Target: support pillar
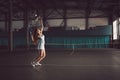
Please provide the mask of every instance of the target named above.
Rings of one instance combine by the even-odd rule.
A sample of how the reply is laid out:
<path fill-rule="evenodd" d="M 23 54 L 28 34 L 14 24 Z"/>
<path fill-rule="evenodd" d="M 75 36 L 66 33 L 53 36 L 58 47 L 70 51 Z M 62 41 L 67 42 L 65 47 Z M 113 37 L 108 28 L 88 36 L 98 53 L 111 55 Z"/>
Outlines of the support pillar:
<path fill-rule="evenodd" d="M 67 27 L 67 18 L 66 20 L 67 14 L 67 10 L 65 8 L 63 11 L 63 17 L 64 21 L 63 19 L 64 23 L 64 27 Z"/>
<path fill-rule="evenodd" d="M 24 28 L 26 29 L 25 32 L 26 37 L 25 35 L 26 41 L 26 47 L 29 51 L 29 35 L 28 22 L 29 17 L 28 13 L 28 9 L 26 8 L 25 7 L 24 14 Z"/>
<path fill-rule="evenodd" d="M 85 19 L 85 29 L 86 29 L 90 28 L 88 27 L 89 23 L 87 22 L 89 21 L 88 18 L 89 20 L 88 15 L 89 15 L 88 10 L 86 10 Z"/>
<path fill-rule="evenodd" d="M 9 7 L 8 20 L 8 48 L 10 52 L 13 51 L 13 38 L 12 25 L 12 17 L 13 13 L 12 4 L 12 0 L 9 0 Z"/>

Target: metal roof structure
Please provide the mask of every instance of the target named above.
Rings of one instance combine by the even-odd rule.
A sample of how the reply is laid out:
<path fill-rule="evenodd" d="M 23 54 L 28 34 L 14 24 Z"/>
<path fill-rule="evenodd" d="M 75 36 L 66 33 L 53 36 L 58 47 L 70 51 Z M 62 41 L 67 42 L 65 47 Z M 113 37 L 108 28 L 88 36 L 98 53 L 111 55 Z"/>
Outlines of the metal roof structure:
<path fill-rule="evenodd" d="M 101 18 L 103 16 L 107 16 L 111 14 L 114 15 L 112 14 L 116 15 L 120 15 L 120 1 L 118 0 L 0 0 L 0 14 L 4 14 L 3 15 L 9 12 L 10 5 L 11 7 L 12 5 L 12 10 L 14 14 L 20 12 L 21 12 L 27 9 L 28 10 L 30 11 L 35 10 L 44 10 L 53 9 L 57 11 L 59 14 L 60 12 L 60 10 L 65 10 L 63 9 L 70 10 L 74 10 L 74 11 L 74 12 L 78 13 L 79 15 L 79 11 L 81 11 L 83 11 L 83 14 L 87 14 L 89 18 L 89 16 L 98 17 L 96 16 L 95 15 L 96 11 L 98 13 L 102 13 L 100 14 Z M 76 12 L 75 10 L 79 10 L 77 11 Z M 84 17 L 86 16 L 81 16 Z M 2 17 L 1 15 L 0 17 Z"/>

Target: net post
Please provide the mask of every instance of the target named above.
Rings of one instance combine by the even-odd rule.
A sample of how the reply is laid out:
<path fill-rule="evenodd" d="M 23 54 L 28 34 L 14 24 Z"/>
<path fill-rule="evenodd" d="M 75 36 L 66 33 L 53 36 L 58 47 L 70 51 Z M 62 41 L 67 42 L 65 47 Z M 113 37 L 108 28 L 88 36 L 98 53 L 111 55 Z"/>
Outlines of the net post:
<path fill-rule="evenodd" d="M 72 55 L 74 53 L 75 45 L 76 44 L 72 44 L 72 52 L 69 54 Z"/>

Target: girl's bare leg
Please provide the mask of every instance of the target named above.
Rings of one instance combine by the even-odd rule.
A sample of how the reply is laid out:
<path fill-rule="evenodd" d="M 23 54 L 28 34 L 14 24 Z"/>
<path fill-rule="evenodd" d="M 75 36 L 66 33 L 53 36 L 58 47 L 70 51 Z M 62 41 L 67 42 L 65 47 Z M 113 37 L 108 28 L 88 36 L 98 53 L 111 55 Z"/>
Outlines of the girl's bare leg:
<path fill-rule="evenodd" d="M 38 58 L 34 61 L 36 62 L 40 62 L 45 58 L 46 54 L 45 50 L 40 50 L 39 57 L 36 57 Z"/>

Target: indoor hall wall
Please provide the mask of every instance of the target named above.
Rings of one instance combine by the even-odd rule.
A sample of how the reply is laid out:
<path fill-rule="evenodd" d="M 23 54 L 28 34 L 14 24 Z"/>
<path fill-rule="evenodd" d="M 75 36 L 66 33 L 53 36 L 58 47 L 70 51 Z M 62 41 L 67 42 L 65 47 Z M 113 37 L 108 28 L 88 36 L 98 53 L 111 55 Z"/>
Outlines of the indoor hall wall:
<path fill-rule="evenodd" d="M 85 29 L 85 19 L 67 19 L 67 26 L 64 27 L 72 27 L 80 29 Z M 50 19 L 52 20 L 47 20 L 47 21 L 49 25 L 49 27 L 55 27 L 64 26 L 63 22 L 62 24 L 63 20 L 64 19 Z"/>
<path fill-rule="evenodd" d="M 4 21 L 0 21 L 0 30 L 5 30 L 5 22 Z"/>
<path fill-rule="evenodd" d="M 82 30 L 86 29 L 85 28 L 85 19 L 84 18 L 80 19 L 74 19 L 76 18 L 72 19 L 67 19 L 67 27 L 70 28 L 68 27 L 72 27 Z M 106 18 L 89 18 L 89 20 L 88 25 L 89 23 L 88 27 L 94 27 L 99 26 L 108 25 L 108 19 Z M 48 19 L 47 22 L 47 24 L 50 25 L 45 27 L 55 27 L 64 26 L 63 19 Z M 20 29 L 23 28 L 24 25 L 24 21 L 20 20 L 16 20 L 18 21 L 13 21 L 13 26 L 12 26 L 14 31 L 15 27 L 16 29 Z M 0 29 L 4 30 L 5 28 L 5 22 L 4 21 L 0 21 Z"/>
<path fill-rule="evenodd" d="M 57 27 L 62 26 L 62 23 L 63 19 L 51 19 L 47 20 L 47 21 L 49 25 L 49 27 Z"/>
<path fill-rule="evenodd" d="M 99 26 L 108 25 L 108 18 L 89 18 L 89 27 L 94 27 Z"/>
<path fill-rule="evenodd" d="M 13 31 L 15 29 L 19 29 L 23 28 L 24 24 L 23 26 L 24 22 L 25 21 L 13 21 Z"/>
<path fill-rule="evenodd" d="M 12 28 L 13 32 L 15 29 L 19 29 L 23 28 L 23 25 L 24 21 L 20 20 L 22 21 L 17 20 L 19 21 L 12 21 Z M 1 30 L 5 30 L 5 21 L 0 21 L 0 28 Z"/>
<path fill-rule="evenodd" d="M 67 19 L 67 27 L 72 27 L 77 28 L 81 30 L 84 30 L 85 28 L 85 23 L 86 25 L 85 20 L 84 18 L 81 19 Z M 88 27 L 92 27 L 101 26 L 108 25 L 108 18 L 89 18 L 88 21 L 89 19 L 88 23 Z M 50 19 L 52 20 L 47 20 L 47 21 L 49 25 L 49 27 L 54 27 L 52 26 L 57 27 L 61 26 L 62 20 L 64 19 Z"/>
<path fill-rule="evenodd" d="M 81 30 L 84 30 L 85 28 L 85 19 L 67 19 L 67 21 L 68 25 L 67 23 L 68 27 L 73 27 L 77 28 Z"/>

